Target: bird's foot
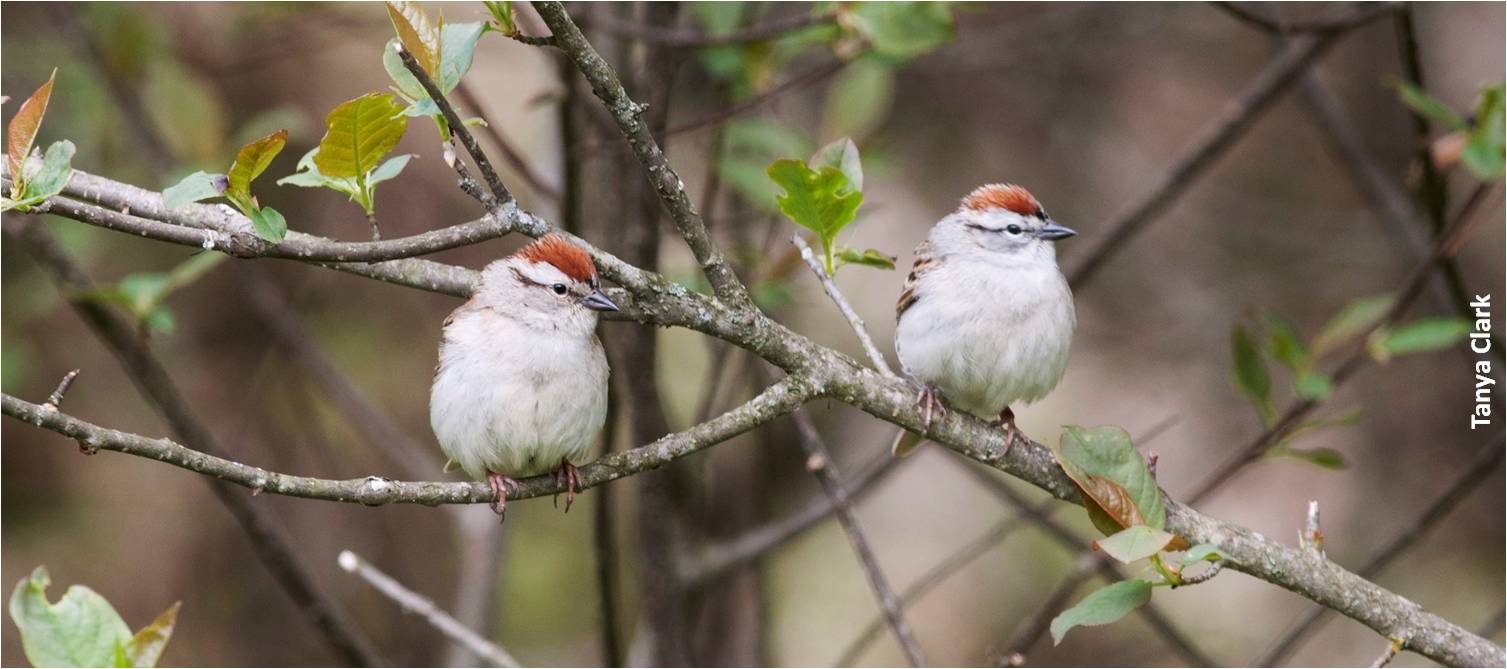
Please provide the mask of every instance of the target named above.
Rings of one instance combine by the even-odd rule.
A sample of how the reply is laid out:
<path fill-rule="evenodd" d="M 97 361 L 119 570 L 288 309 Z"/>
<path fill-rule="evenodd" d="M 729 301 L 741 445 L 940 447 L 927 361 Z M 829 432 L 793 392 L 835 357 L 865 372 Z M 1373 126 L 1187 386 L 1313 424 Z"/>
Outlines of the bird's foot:
<path fill-rule="evenodd" d="M 486 479 L 494 498 L 491 508 L 499 517 L 499 522 L 505 521 L 505 512 L 507 496 L 517 490 L 518 483 L 509 477 L 488 470 Z"/>
<path fill-rule="evenodd" d="M 992 422 L 993 425 L 1004 428 L 1006 439 L 1005 448 L 1007 452 L 1017 440 L 1024 440 L 1025 436 L 1018 428 L 1015 423 L 1015 417 L 1013 411 L 1007 406 L 1002 411 L 997 421 Z"/>
<path fill-rule="evenodd" d="M 565 512 L 568 513 L 573 503 L 576 493 L 582 486 L 578 468 L 563 457 L 560 464 L 553 470 L 552 474 L 557 484 L 563 484 L 566 488 L 566 495 Z M 558 507 L 558 493 L 555 497 L 556 507 Z"/>
<path fill-rule="evenodd" d="M 941 417 L 946 415 L 947 409 L 941 398 L 940 390 L 931 384 L 922 383 L 916 399 L 916 404 L 923 409 L 923 420 L 924 428 L 928 430 L 932 424 L 934 416 Z"/>

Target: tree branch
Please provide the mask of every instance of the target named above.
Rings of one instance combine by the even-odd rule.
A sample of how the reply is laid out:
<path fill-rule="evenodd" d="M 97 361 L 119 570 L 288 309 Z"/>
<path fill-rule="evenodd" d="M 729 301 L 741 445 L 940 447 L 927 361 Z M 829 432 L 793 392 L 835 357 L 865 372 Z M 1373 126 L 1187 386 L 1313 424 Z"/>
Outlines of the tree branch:
<path fill-rule="evenodd" d="M 1334 17 L 1303 21 L 1289 21 L 1271 20 L 1244 7 L 1241 3 L 1216 1 L 1211 4 L 1243 23 L 1274 34 L 1312 33 L 1324 33 L 1345 31 L 1365 24 L 1388 13 L 1401 3 L 1389 2 L 1375 2 L 1355 3 L 1355 8 L 1344 14 Z"/>
<path fill-rule="evenodd" d="M 340 552 L 338 563 L 343 570 L 356 574 L 377 590 L 399 605 L 405 612 L 418 616 L 444 635 L 490 664 L 486 666 L 517 668 L 521 666 L 506 650 L 484 638 L 458 621 L 428 598 L 412 591 L 349 550 Z"/>
<path fill-rule="evenodd" d="M 416 60 L 399 42 L 392 46 L 404 65 L 420 84 L 428 95 L 437 105 L 446 121 L 452 137 L 459 140 L 480 170 L 495 202 L 488 202 L 486 198 L 480 198 L 489 211 L 499 206 L 512 203 L 514 198 L 501 181 L 490 161 L 444 94 Z"/>
<path fill-rule="evenodd" d="M 792 241 L 799 251 L 802 259 L 816 276 L 826 293 L 838 307 L 859 340 L 875 369 L 888 376 L 896 376 L 872 340 L 863 321 L 849 303 L 835 283 L 835 278 L 828 274 L 813 254 L 812 250 L 799 234 L 792 236 Z"/>

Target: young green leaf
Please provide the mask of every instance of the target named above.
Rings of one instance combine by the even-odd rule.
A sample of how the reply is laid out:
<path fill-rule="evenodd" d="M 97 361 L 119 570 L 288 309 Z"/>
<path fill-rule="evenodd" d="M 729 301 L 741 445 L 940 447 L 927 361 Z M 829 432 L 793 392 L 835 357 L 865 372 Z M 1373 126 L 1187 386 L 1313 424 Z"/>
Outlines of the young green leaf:
<path fill-rule="evenodd" d="M 280 243 L 284 238 L 287 231 L 286 221 L 280 213 L 270 207 L 262 207 L 246 212 L 253 225 L 257 235 L 261 238 L 274 243 Z"/>
<path fill-rule="evenodd" d="M 1051 621 L 1050 629 L 1055 645 L 1060 643 L 1067 632 L 1074 627 L 1104 625 L 1114 622 L 1147 603 L 1151 596 L 1153 584 L 1143 579 L 1132 579 L 1111 584 L 1089 594 L 1071 608 L 1064 611 Z"/>
<path fill-rule="evenodd" d="M 1098 540 L 1095 545 L 1113 558 L 1127 564 L 1156 554 L 1165 549 L 1176 536 L 1170 533 L 1144 525 L 1133 525 L 1103 539 Z"/>
<path fill-rule="evenodd" d="M 1208 543 L 1201 543 L 1190 548 L 1186 551 L 1180 560 L 1181 565 L 1188 566 L 1201 561 L 1206 561 L 1213 562 L 1227 558 L 1223 553 L 1216 545 Z"/>
<path fill-rule="evenodd" d="M 401 139 L 406 129 L 407 119 L 400 115 L 401 109 L 390 93 L 370 93 L 341 104 L 332 110 L 326 117 L 327 130 L 312 160 L 322 175 L 336 178 L 351 177 L 358 179 L 358 184 Z"/>
<path fill-rule="evenodd" d="M 1232 330 L 1231 345 L 1236 383 L 1239 389 L 1248 396 L 1256 407 L 1264 422 L 1269 422 L 1273 413 L 1271 405 L 1271 381 L 1260 346 L 1244 325 L 1237 323 Z"/>
<path fill-rule="evenodd" d="M 75 146 L 69 140 L 59 140 L 51 145 L 44 155 L 39 168 L 34 168 L 35 172 L 28 176 L 29 182 L 25 184 L 21 199 L 8 201 L 3 210 L 14 208 L 23 211 L 61 192 L 66 185 L 72 173 L 71 160 L 75 152 Z"/>
<path fill-rule="evenodd" d="M 1311 359 L 1294 326 L 1286 319 L 1275 313 L 1267 312 L 1265 316 L 1272 356 L 1290 370 L 1297 371 L 1309 367 Z"/>
<path fill-rule="evenodd" d="M 1467 126 L 1466 121 L 1441 101 L 1409 82 L 1399 80 L 1393 83 L 1398 92 L 1401 101 L 1420 115 L 1443 124 L 1453 130 L 1464 130 Z"/>
<path fill-rule="evenodd" d="M 19 200 L 22 196 L 29 177 L 24 171 L 25 160 L 30 156 L 31 150 L 48 105 L 58 69 L 54 68 L 48 80 L 41 86 L 22 104 L 13 117 L 7 129 L 6 148 L 8 166 L 12 181 L 12 197 Z"/>
<path fill-rule="evenodd" d="M 1479 178 L 1486 180 L 1501 178 L 1504 174 L 1504 161 L 1507 157 L 1507 150 L 1504 146 L 1504 116 L 1507 112 L 1504 108 L 1504 89 L 1502 84 L 1484 89 L 1474 117 L 1474 126 L 1467 135 L 1467 142 L 1461 156 L 1462 163 Z"/>
<path fill-rule="evenodd" d="M 103 667 L 116 666 L 132 636 L 128 627 L 107 600 L 87 587 L 78 584 L 70 587 L 56 604 L 48 601 L 46 591 L 50 584 L 50 577 L 44 567 L 37 567 L 30 577 L 19 582 L 9 602 L 9 613 L 20 630 L 23 652 L 34 667 Z"/>
<path fill-rule="evenodd" d="M 1385 328 L 1378 330 L 1368 339 L 1367 348 L 1372 357 L 1380 362 L 1388 362 L 1393 356 L 1444 349 L 1465 340 L 1472 327 L 1466 319 L 1450 317 L 1427 318 L 1394 328 Z"/>
<path fill-rule="evenodd" d="M 1294 393 L 1299 399 L 1313 401 L 1322 401 L 1328 398 L 1333 392 L 1333 384 L 1331 378 L 1326 374 L 1313 370 L 1308 370 L 1297 376 L 1293 382 Z"/>
<path fill-rule="evenodd" d="M 510 36 L 518 34 L 515 18 L 515 9 L 511 1 L 504 0 L 482 0 L 492 18 L 492 23 L 490 28 L 504 35 Z"/>
<path fill-rule="evenodd" d="M 1064 470 L 1088 495 L 1111 513 L 1122 510 L 1115 519 L 1122 528 L 1142 524 L 1158 529 L 1165 528 L 1165 509 L 1161 493 L 1144 460 L 1134 447 L 1128 434 L 1121 427 L 1105 426 L 1089 429 L 1070 425 L 1064 427 L 1064 433 L 1053 451 Z M 1122 489 L 1130 508 L 1116 498 L 1119 494 L 1103 482 L 1109 482 Z M 1128 512 L 1131 508 L 1140 514 L 1139 520 Z"/>
<path fill-rule="evenodd" d="M 407 164 L 416 155 L 412 154 L 402 154 L 388 159 L 379 166 L 370 172 L 366 180 L 368 187 L 373 186 L 378 183 L 394 178 L 400 174 Z"/>
<path fill-rule="evenodd" d="M 164 206 L 169 209 L 175 209 L 190 203 L 224 195 L 228 185 L 228 176 L 219 174 L 212 174 L 202 170 L 189 175 L 176 184 L 162 191 Z"/>
<path fill-rule="evenodd" d="M 846 264 L 854 264 L 892 270 L 895 268 L 896 257 L 871 248 L 866 249 L 861 252 L 851 247 L 843 246 L 838 251 L 836 257 L 839 262 L 839 267 Z"/>
<path fill-rule="evenodd" d="M 401 44 L 399 38 L 391 38 L 385 45 L 382 56 L 382 63 L 384 68 L 400 93 L 409 100 L 428 100 L 427 93 L 419 82 L 405 67 L 400 56 L 396 52 L 395 47 Z"/>
<path fill-rule="evenodd" d="M 833 167 L 841 171 L 847 179 L 848 188 L 853 191 L 862 192 L 863 188 L 863 173 L 859 153 L 856 145 L 849 137 L 844 137 L 819 149 L 807 163 L 814 169 L 819 169 L 823 167 Z"/>
<path fill-rule="evenodd" d="M 455 88 L 472 65 L 474 49 L 481 35 L 485 32 L 486 24 L 481 22 L 444 24 L 441 37 L 443 49 L 438 72 L 434 79 L 441 92 L 447 94 Z"/>
<path fill-rule="evenodd" d="M 1285 457 L 1290 457 L 1305 461 L 1325 469 L 1338 470 L 1348 467 L 1343 454 L 1332 448 L 1322 447 L 1310 449 L 1299 449 L 1283 446 L 1274 450 L 1273 454 Z"/>
<path fill-rule="evenodd" d="M 418 3 L 404 0 L 388 0 L 385 4 L 390 19 L 403 46 L 415 59 L 427 74 L 434 77 L 440 65 L 442 54 L 442 42 L 440 29 L 427 15 Z"/>
<path fill-rule="evenodd" d="M 149 625 L 136 632 L 124 648 L 125 655 L 130 667 L 141 668 L 156 667 L 175 629 L 177 615 L 182 602 L 175 602 Z"/>
<path fill-rule="evenodd" d="M 1318 356 L 1327 351 L 1373 329 L 1392 307 L 1396 298 L 1390 294 L 1383 294 L 1356 299 L 1349 303 L 1339 313 L 1323 326 L 1312 342 L 1313 355 Z"/>
<path fill-rule="evenodd" d="M 227 175 L 228 181 L 224 196 L 241 205 L 243 209 L 248 208 L 252 200 L 249 188 L 252 181 L 264 171 L 285 146 L 287 137 L 287 130 L 280 130 L 269 135 L 251 142 L 241 147 Z"/>
<path fill-rule="evenodd" d="M 829 274 L 835 272 L 833 258 L 835 238 L 840 231 L 854 219 L 863 198 L 862 193 L 849 189 L 846 176 L 838 169 L 825 166 L 815 172 L 803 161 L 796 159 L 775 160 L 765 171 L 774 183 L 784 189 L 785 194 L 775 198 L 780 210 L 793 221 L 817 234 L 823 246 L 824 265 Z"/>

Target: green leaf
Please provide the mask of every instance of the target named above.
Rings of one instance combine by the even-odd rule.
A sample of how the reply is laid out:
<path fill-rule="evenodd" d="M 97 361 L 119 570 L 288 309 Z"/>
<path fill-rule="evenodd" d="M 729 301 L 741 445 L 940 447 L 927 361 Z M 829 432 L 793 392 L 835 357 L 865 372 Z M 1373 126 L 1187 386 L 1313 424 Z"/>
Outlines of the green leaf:
<path fill-rule="evenodd" d="M 1096 546 L 1107 554 L 1123 563 L 1129 563 L 1152 556 L 1165 549 L 1176 536 L 1170 533 L 1144 525 L 1134 525 L 1096 542 Z"/>
<path fill-rule="evenodd" d="M 47 600 L 46 591 L 50 584 L 50 577 L 44 567 L 37 567 L 29 578 L 19 582 L 9 602 L 9 612 L 20 631 L 23 651 L 34 667 L 99 667 L 114 666 L 122 648 L 131 641 L 131 631 L 106 599 L 88 588 L 80 585 L 71 586 L 55 605 Z"/>
<path fill-rule="evenodd" d="M 1104 487 L 1092 479 L 1111 482 L 1122 489 L 1141 517 L 1141 522 L 1125 522 L 1130 517 L 1124 513 L 1117 519 L 1122 526 L 1142 524 L 1158 529 L 1165 529 L 1165 510 L 1161 493 L 1144 460 L 1134 447 L 1127 432 L 1116 426 L 1104 426 L 1088 429 L 1078 426 L 1070 425 L 1066 427 L 1054 453 L 1068 475 L 1092 496 L 1095 492 L 1101 492 Z"/>
<path fill-rule="evenodd" d="M 1264 315 L 1270 342 L 1270 349 L 1273 357 L 1289 369 L 1295 371 L 1307 368 L 1311 362 L 1309 354 L 1293 325 L 1282 316 L 1269 312 Z"/>
<path fill-rule="evenodd" d="M 224 195 L 228 185 L 227 175 L 213 174 L 203 171 L 199 171 L 189 175 L 174 185 L 162 191 L 164 206 L 169 209 L 175 209 L 190 203 Z"/>
<path fill-rule="evenodd" d="M 225 195 L 231 199 L 245 203 L 251 201 L 250 184 L 262 173 L 285 146 L 287 137 L 287 130 L 281 130 L 246 144 L 239 151 L 227 175 L 228 179 Z"/>
<path fill-rule="evenodd" d="M 867 137 L 882 124 L 890 111 L 895 93 L 895 68 L 876 59 L 862 58 L 849 64 L 835 76 L 827 91 L 824 102 L 821 128 L 824 136 L 840 136 Z"/>
<path fill-rule="evenodd" d="M 343 103 L 332 110 L 326 118 L 327 132 L 321 140 L 313 161 L 323 175 L 336 178 L 353 177 L 360 182 L 401 139 L 406 129 L 407 119 L 399 114 L 401 108 L 389 93 L 371 93 Z"/>
<path fill-rule="evenodd" d="M 66 185 L 72 173 L 71 160 L 76 150 L 74 144 L 67 140 L 60 140 L 50 145 L 44 156 L 41 168 L 31 179 L 26 188 L 26 200 L 40 202 L 61 192 Z"/>
<path fill-rule="evenodd" d="M 1243 393 L 1248 396 L 1256 407 L 1264 422 L 1270 422 L 1273 413 L 1271 405 L 1271 381 L 1261 349 L 1252 334 L 1242 325 L 1237 323 L 1232 331 L 1231 343 L 1236 385 Z"/>
<path fill-rule="evenodd" d="M 1327 374 L 1309 369 L 1296 377 L 1293 382 L 1294 395 L 1303 400 L 1316 401 L 1322 401 L 1328 398 L 1333 392 L 1333 384 L 1331 379 Z"/>
<path fill-rule="evenodd" d="M 1467 142 L 1461 157 L 1463 164 L 1480 179 L 1487 180 L 1501 178 L 1507 170 L 1503 160 L 1507 160 L 1507 150 L 1504 146 L 1504 104 L 1504 89 L 1501 84 L 1483 90 L 1474 118 L 1474 126 L 1467 136 Z"/>
<path fill-rule="evenodd" d="M 515 35 L 519 32 L 516 26 L 515 17 L 515 9 L 511 1 L 501 0 L 484 0 L 483 3 L 491 16 L 495 25 L 493 29 L 505 35 Z"/>
<path fill-rule="evenodd" d="M 1385 328 L 1378 330 L 1368 339 L 1367 348 L 1372 357 L 1380 362 L 1387 362 L 1394 356 L 1445 349 L 1465 340 L 1472 328 L 1470 322 L 1462 318 L 1448 317 L 1427 318 L 1394 328 Z"/>
<path fill-rule="evenodd" d="M 1216 545 L 1208 543 L 1202 543 L 1189 548 L 1184 554 L 1180 560 L 1181 565 L 1188 566 L 1201 561 L 1205 561 L 1214 562 L 1223 559 L 1227 557 Z"/>
<path fill-rule="evenodd" d="M 426 73 L 433 78 L 441 62 L 443 45 L 439 26 L 432 22 L 417 2 L 410 2 L 403 0 L 389 0 L 385 4 L 391 21 L 404 48 L 411 54 Z"/>
<path fill-rule="evenodd" d="M 895 268 L 896 257 L 871 248 L 860 252 L 851 247 L 841 247 L 837 252 L 836 257 L 839 262 L 839 267 L 848 264 L 854 264 L 892 270 Z"/>
<path fill-rule="evenodd" d="M 25 162 L 30 156 L 32 148 L 41 123 L 45 115 L 58 69 L 54 68 L 48 80 L 35 91 L 18 109 L 7 128 L 6 147 L 8 166 L 13 183 L 12 194 L 13 199 L 20 199 L 25 191 L 25 186 L 30 177 L 24 171 Z"/>
<path fill-rule="evenodd" d="M 182 602 L 176 602 L 149 624 L 137 632 L 125 646 L 124 651 L 129 666 L 138 668 L 155 667 L 170 640 L 175 628 L 177 615 Z"/>
<path fill-rule="evenodd" d="M 820 169 L 824 167 L 832 167 L 841 171 L 846 178 L 849 189 L 861 193 L 863 189 L 863 173 L 858 149 L 852 140 L 846 136 L 823 147 L 816 152 L 808 163 L 813 169 Z"/>
<path fill-rule="evenodd" d="M 859 2 L 845 7 L 847 23 L 868 45 L 875 55 L 889 62 L 901 63 L 933 50 L 954 38 L 954 24 L 950 6 L 945 2 Z"/>
<path fill-rule="evenodd" d="M 170 335 L 176 330 L 176 318 L 173 312 L 165 306 L 159 306 L 146 315 L 141 320 L 152 334 Z"/>
<path fill-rule="evenodd" d="M 824 167 L 815 172 L 801 160 L 786 159 L 773 162 L 765 171 L 773 182 L 784 189 L 785 194 L 775 198 L 780 210 L 794 222 L 816 233 L 821 240 L 825 257 L 825 267 L 829 273 L 836 271 L 832 261 L 833 244 L 838 233 L 855 218 L 857 210 L 863 199 L 862 193 L 851 190 L 843 173 L 834 167 Z"/>
<path fill-rule="evenodd" d="M 438 74 L 434 80 L 442 93 L 448 94 L 455 88 L 472 65 L 474 49 L 480 37 L 485 32 L 486 24 L 481 22 L 446 24 L 442 27 L 442 38 L 443 47 Z"/>
<path fill-rule="evenodd" d="M 1274 450 L 1273 455 L 1296 458 L 1326 469 L 1339 470 L 1348 467 L 1343 454 L 1332 448 L 1322 447 L 1310 449 L 1298 449 L 1285 446 Z"/>
<path fill-rule="evenodd" d="M 1074 627 L 1105 625 L 1116 621 L 1148 602 L 1152 592 L 1153 583 L 1140 579 L 1132 579 L 1111 584 L 1089 594 L 1071 608 L 1064 611 L 1051 621 L 1050 629 L 1055 645 L 1060 643 L 1067 632 Z"/>
<path fill-rule="evenodd" d="M 386 43 L 382 56 L 382 62 L 384 68 L 400 92 L 410 100 L 428 100 L 427 93 L 419 82 L 407 69 L 403 64 L 401 58 L 393 48 L 401 42 L 396 38 L 392 38 Z M 439 109 L 435 107 L 435 113 Z"/>
<path fill-rule="evenodd" d="M 400 174 L 407 164 L 414 157 L 414 154 L 402 154 L 388 159 L 369 174 L 366 181 L 369 186 L 394 178 Z"/>
<path fill-rule="evenodd" d="M 291 175 L 285 176 L 277 181 L 277 185 L 291 185 L 303 187 L 324 187 L 346 194 L 353 199 L 357 197 L 360 191 L 355 178 L 351 177 L 343 178 L 330 177 L 321 173 L 315 163 L 314 157 L 319 151 L 317 146 L 304 155 L 300 160 L 297 166 L 298 171 Z"/>
<path fill-rule="evenodd" d="M 1356 299 L 1350 303 L 1325 325 L 1314 339 L 1312 345 L 1313 355 L 1317 356 L 1352 339 L 1373 329 L 1392 308 L 1395 299 L 1390 293 Z"/>
<path fill-rule="evenodd" d="M 442 113 L 437 103 L 426 97 L 412 103 L 403 109 L 401 114 L 406 117 L 417 117 L 442 116 Z"/>
<path fill-rule="evenodd" d="M 248 214 L 257 235 L 261 238 L 273 243 L 279 243 L 284 239 L 287 229 L 286 221 L 280 213 L 270 207 L 263 207 L 259 209 L 254 209 Z"/>
<path fill-rule="evenodd" d="M 1441 123 L 1453 130 L 1464 130 L 1467 126 L 1466 121 L 1441 101 L 1409 82 L 1399 80 L 1393 82 L 1402 102 L 1419 114 L 1425 117 Z"/>

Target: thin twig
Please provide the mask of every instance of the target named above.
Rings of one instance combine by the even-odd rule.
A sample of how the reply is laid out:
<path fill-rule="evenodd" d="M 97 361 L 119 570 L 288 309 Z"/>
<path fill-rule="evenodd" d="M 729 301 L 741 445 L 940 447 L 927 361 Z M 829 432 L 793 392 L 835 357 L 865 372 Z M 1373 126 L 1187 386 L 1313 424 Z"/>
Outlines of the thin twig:
<path fill-rule="evenodd" d="M 808 457 L 807 467 L 818 479 L 827 495 L 832 499 L 836 515 L 865 572 L 892 631 L 911 666 L 921 667 L 926 665 L 923 653 L 902 613 L 900 602 L 889 585 L 866 538 L 863 533 L 851 508 L 847 493 L 842 484 L 819 432 L 810 418 L 803 410 L 798 409 L 791 414 L 800 434 L 800 442 Z"/>
<path fill-rule="evenodd" d="M 1320 557 L 1324 556 L 1323 537 L 1320 527 L 1320 509 L 1318 500 L 1309 500 L 1304 527 L 1300 534 L 1300 545 L 1317 553 Z"/>
<path fill-rule="evenodd" d="M 393 48 L 400 57 L 404 65 L 420 84 L 431 99 L 436 103 L 446 120 L 452 137 L 458 138 L 481 172 L 490 192 L 496 199 L 496 206 L 504 205 L 513 201 L 513 197 L 503 184 L 491 163 L 460 116 L 456 112 L 443 93 L 413 56 L 399 43 L 394 43 Z"/>
<path fill-rule="evenodd" d="M 502 154 L 505 161 L 530 189 L 550 202 L 559 203 L 562 196 L 560 190 L 549 184 L 542 176 L 538 175 L 502 132 L 498 123 L 489 122 L 482 125 L 482 130 Z M 465 81 L 461 81 L 454 90 L 461 102 L 478 114 L 482 114 L 482 103 Z"/>
<path fill-rule="evenodd" d="M 93 289 L 93 283 L 39 223 L 23 224 L 7 219 L 4 230 L 22 242 L 30 258 L 46 272 L 77 313 L 120 362 L 133 383 L 180 440 L 193 445 L 201 457 L 219 459 L 210 453 L 224 453 L 208 428 L 193 414 L 170 375 L 150 348 L 137 334 L 136 326 L 106 306 L 79 298 Z M 206 480 L 213 494 L 235 518 L 248 539 L 255 555 L 293 602 L 308 615 L 332 650 L 347 663 L 373 667 L 384 664 L 370 640 L 349 620 L 339 603 L 322 591 L 293 548 L 293 544 L 264 506 L 253 505 L 248 497 L 219 482 Z M 46 408 L 4 395 L 6 414 L 11 415 L 12 404 L 24 405 L 33 418 L 27 421 L 40 427 L 74 420 L 55 408 Z M 98 428 L 72 435 L 85 453 L 111 448 L 96 435 L 103 431 Z"/>
<path fill-rule="evenodd" d="M 1432 503 L 1389 542 L 1379 550 L 1355 572 L 1363 578 L 1372 578 L 1409 547 L 1416 543 L 1446 515 L 1453 510 L 1480 485 L 1494 474 L 1503 459 L 1503 440 L 1500 432 L 1480 449 L 1462 474 L 1449 485 Z M 1273 667 L 1288 657 L 1323 618 L 1328 609 L 1315 607 L 1307 611 L 1301 619 L 1284 633 L 1253 666 Z"/>
<path fill-rule="evenodd" d="M 1372 669 L 1377 669 L 1388 665 L 1402 649 L 1405 643 L 1405 639 L 1401 638 L 1393 638 L 1389 640 L 1389 645 L 1380 656 L 1369 665 Z"/>
<path fill-rule="evenodd" d="M 1240 21 L 1264 31 L 1280 34 L 1307 33 L 1325 33 L 1346 31 L 1369 22 L 1383 15 L 1400 3 L 1387 2 L 1365 3 L 1357 3 L 1354 9 L 1348 13 L 1332 17 L 1301 21 L 1288 21 L 1272 20 L 1249 10 L 1237 2 L 1212 2 L 1213 5 Z"/>
<path fill-rule="evenodd" d="M 1226 564 L 1225 560 L 1221 559 L 1214 562 L 1203 572 L 1193 575 L 1187 575 L 1181 576 L 1180 582 L 1169 586 L 1173 589 L 1200 584 L 1209 581 L 1220 573 Z"/>
<path fill-rule="evenodd" d="M 626 36 L 668 47 L 684 48 L 693 47 L 697 48 L 735 45 L 779 39 L 795 31 L 811 26 L 834 21 L 837 17 L 837 10 L 797 14 L 770 20 L 761 24 L 717 34 L 642 24 L 619 19 L 608 14 L 602 14 L 592 18 L 588 26 L 612 34 Z"/>
<path fill-rule="evenodd" d="M 517 668 L 521 666 L 504 648 L 482 637 L 440 608 L 430 599 L 412 591 L 350 550 L 343 550 L 338 556 L 338 565 L 347 572 L 357 574 L 370 585 L 396 603 L 407 613 L 419 616 L 442 634 L 491 664 L 486 666 Z"/>
<path fill-rule="evenodd" d="M 863 321 L 849 303 L 836 284 L 834 278 L 829 275 L 814 255 L 812 250 L 800 235 L 796 234 L 792 238 L 792 242 L 799 250 L 801 257 L 821 283 L 826 293 L 836 305 L 848 322 L 875 368 L 887 376 L 895 376 L 882 353 L 881 354 L 871 338 Z"/>
<path fill-rule="evenodd" d="M 55 410 L 60 408 L 65 396 L 80 373 L 82 369 L 73 369 L 64 375 L 55 389 L 49 396 L 43 407 Z"/>
<path fill-rule="evenodd" d="M 1190 144 L 1156 182 L 1106 225 L 1096 244 L 1088 250 L 1069 273 L 1069 284 L 1076 290 L 1081 288 L 1113 254 L 1123 249 L 1140 230 L 1168 209 L 1253 123 L 1343 32 L 1337 31 L 1320 35 L 1302 35 L 1290 41 L 1238 95 L 1214 119 L 1207 123 Z"/>

